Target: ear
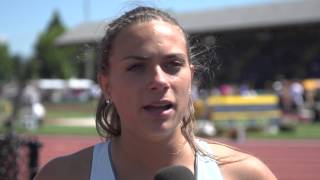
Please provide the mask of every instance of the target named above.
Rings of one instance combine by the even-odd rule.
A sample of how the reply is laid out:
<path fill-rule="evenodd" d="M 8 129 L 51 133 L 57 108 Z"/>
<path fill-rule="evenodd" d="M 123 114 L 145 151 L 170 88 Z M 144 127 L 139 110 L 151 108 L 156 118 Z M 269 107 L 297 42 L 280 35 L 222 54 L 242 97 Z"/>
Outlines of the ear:
<path fill-rule="evenodd" d="M 190 64 L 191 78 L 192 79 L 193 79 L 195 71 L 195 68 L 193 64 Z"/>
<path fill-rule="evenodd" d="M 107 75 L 104 73 L 100 73 L 97 75 L 97 79 L 103 94 L 106 99 L 108 98 L 109 100 L 110 96 L 110 90 L 109 92 L 110 86 L 109 79 L 108 75 Z"/>

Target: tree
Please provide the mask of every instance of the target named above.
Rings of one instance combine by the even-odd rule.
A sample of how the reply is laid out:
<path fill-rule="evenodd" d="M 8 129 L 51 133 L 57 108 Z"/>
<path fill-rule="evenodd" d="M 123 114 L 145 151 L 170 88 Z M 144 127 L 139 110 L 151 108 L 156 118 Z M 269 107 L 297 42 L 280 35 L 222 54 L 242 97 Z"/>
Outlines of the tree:
<path fill-rule="evenodd" d="M 1 61 L 0 70 L 0 82 L 2 82 L 7 81 L 11 79 L 13 75 L 13 68 L 14 64 L 13 60 L 10 55 L 9 52 L 8 46 L 4 43 L 1 43 L 0 41 L 0 63 Z"/>
<path fill-rule="evenodd" d="M 66 29 L 60 20 L 59 14 L 56 11 L 53 15 L 53 17 L 49 23 L 46 31 L 41 34 L 38 41 L 36 45 L 35 59 L 30 62 L 30 64 L 33 68 L 37 69 L 38 73 L 41 78 L 70 78 L 74 73 L 75 66 L 72 63 L 74 51 L 74 47 L 59 47 L 59 48 L 55 46 L 55 41 L 57 37 L 64 33 Z"/>

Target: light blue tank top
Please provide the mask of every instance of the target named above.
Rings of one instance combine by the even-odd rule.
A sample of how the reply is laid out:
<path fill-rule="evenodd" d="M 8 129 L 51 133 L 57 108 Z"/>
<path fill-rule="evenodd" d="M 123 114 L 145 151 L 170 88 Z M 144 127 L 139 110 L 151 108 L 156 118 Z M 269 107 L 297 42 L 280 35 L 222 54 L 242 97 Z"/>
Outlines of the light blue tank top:
<path fill-rule="evenodd" d="M 103 142 L 95 145 L 93 151 L 93 156 L 92 160 L 90 180 L 116 180 L 115 170 L 111 158 L 111 150 L 110 141 L 106 141 L 108 142 Z M 198 152 L 196 154 L 195 170 L 196 180 L 223 180 L 220 170 L 215 160 Z M 207 142 L 199 140 L 197 140 L 198 145 L 207 152 L 212 153 L 210 148 Z"/>

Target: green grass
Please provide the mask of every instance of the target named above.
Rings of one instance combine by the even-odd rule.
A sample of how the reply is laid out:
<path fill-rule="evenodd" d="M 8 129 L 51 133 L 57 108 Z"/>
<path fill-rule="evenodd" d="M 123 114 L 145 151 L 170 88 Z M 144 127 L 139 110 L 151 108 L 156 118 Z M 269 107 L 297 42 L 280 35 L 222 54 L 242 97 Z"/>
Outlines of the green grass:
<path fill-rule="evenodd" d="M 92 113 L 87 112 L 75 111 L 55 111 L 53 112 L 47 112 L 46 117 L 46 119 L 51 119 L 68 118 L 76 118 L 87 117 L 91 117 L 95 115 L 91 112 Z"/>
<path fill-rule="evenodd" d="M 36 130 L 30 132 L 36 134 L 54 135 L 62 135 L 60 134 L 69 135 L 97 135 L 97 133 L 95 127 L 75 127 L 57 126 L 45 126 Z"/>
<path fill-rule="evenodd" d="M 98 136 L 97 132 L 95 128 L 96 127 L 79 127 L 61 126 L 44 126 L 40 128 L 35 130 L 28 130 L 24 128 L 20 127 L 18 127 L 15 129 L 17 133 L 21 134 L 30 135 L 77 135 L 94 136 Z M 0 132 L 4 132 L 4 128 L 2 127 L 0 127 Z"/>
<path fill-rule="evenodd" d="M 299 124 L 295 127 L 297 128 L 293 131 L 281 131 L 277 134 L 273 135 L 274 134 L 269 134 L 265 132 L 247 132 L 248 138 L 257 139 L 257 138 L 262 139 L 320 139 L 320 124 Z"/>
<path fill-rule="evenodd" d="M 320 139 L 320 124 L 301 124 L 297 126 L 295 131 L 289 132 L 279 132 L 278 134 L 274 135 L 268 134 L 264 132 L 248 132 L 247 134 L 248 138 L 253 139 Z M 79 135 L 94 136 L 98 136 L 95 127 L 83 127 L 51 126 L 44 126 L 36 130 L 31 130 L 33 131 L 22 129 L 24 128 L 17 128 L 17 132 L 20 133 L 24 134 L 41 135 Z M 3 127 L 0 127 L 1 132 L 3 132 Z"/>
<path fill-rule="evenodd" d="M 51 103 L 47 103 L 45 104 L 46 112 L 46 119 L 66 118 L 88 117 L 90 117 L 94 116 L 97 103 L 96 101 L 91 101 L 89 102 L 81 103 L 77 102 L 73 103 L 56 103 L 58 104 Z"/>

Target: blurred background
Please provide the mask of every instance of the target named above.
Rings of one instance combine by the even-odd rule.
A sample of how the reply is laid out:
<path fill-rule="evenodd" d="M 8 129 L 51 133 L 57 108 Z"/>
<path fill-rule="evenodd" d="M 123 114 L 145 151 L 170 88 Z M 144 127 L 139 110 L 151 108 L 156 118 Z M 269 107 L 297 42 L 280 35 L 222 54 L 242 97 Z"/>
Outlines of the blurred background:
<path fill-rule="evenodd" d="M 209 67 L 215 71 L 215 77 L 205 76 L 194 80 L 192 93 L 197 119 L 196 134 L 203 137 L 212 138 L 256 155 L 263 160 L 280 179 L 320 179 L 320 104 L 320 0 L 262 0 L 194 1 L 171 0 L 135 1 L 72 0 L 68 1 L 56 0 L 35 1 L 2 0 L 0 6 L 0 179 L 32 179 L 40 167 L 53 158 L 73 152 L 101 141 L 96 133 L 94 120 L 96 104 L 101 92 L 96 80 L 98 45 L 110 20 L 137 5 L 146 5 L 160 8 L 172 14 L 191 36 L 192 42 L 197 42 L 196 50 L 209 53 L 200 54 L 198 58 L 215 58 L 214 62 Z"/>

